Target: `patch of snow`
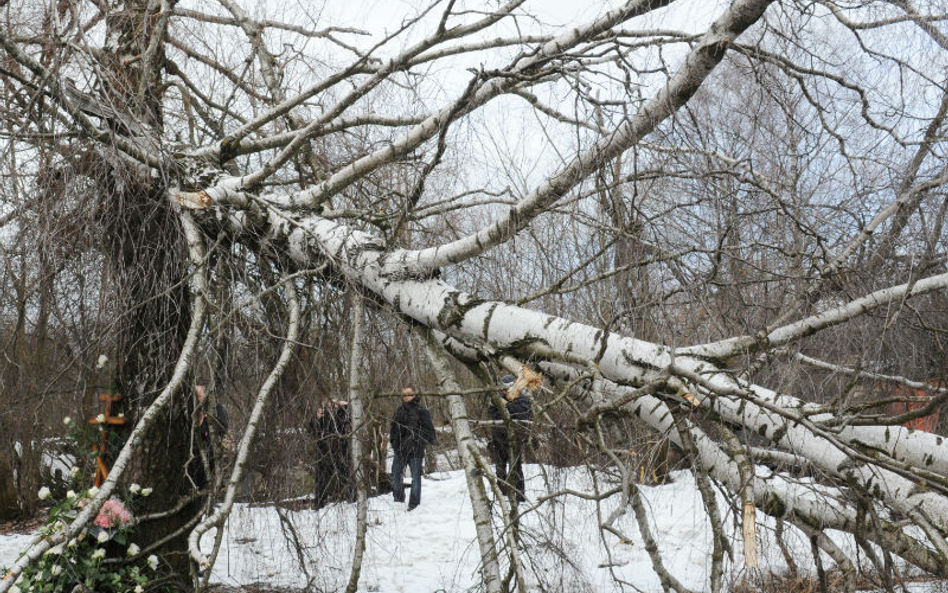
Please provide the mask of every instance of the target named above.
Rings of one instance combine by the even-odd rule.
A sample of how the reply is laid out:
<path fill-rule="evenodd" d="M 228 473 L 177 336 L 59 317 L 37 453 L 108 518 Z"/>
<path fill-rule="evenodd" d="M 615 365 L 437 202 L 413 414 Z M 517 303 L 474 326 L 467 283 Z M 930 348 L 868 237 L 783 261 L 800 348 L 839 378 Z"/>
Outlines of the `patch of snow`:
<path fill-rule="evenodd" d="M 583 591 L 623 591 L 616 579 L 626 581 L 647 592 L 662 590 L 638 531 L 631 507 L 614 525 L 631 543 L 600 531 L 597 525 L 616 508 L 618 496 L 602 502 L 598 510 L 594 501 L 564 495 L 545 502 L 535 510 L 530 502 L 565 488 L 590 492 L 595 478 L 603 490 L 611 487 L 600 473 L 594 476 L 585 469 L 526 465 L 528 503 L 521 506 L 521 541 L 528 583 L 556 590 Z M 478 546 L 465 479 L 461 471 L 442 471 L 424 477 L 421 506 L 411 512 L 387 495 L 369 499 L 367 543 L 359 590 L 383 593 L 427 591 L 462 592 L 480 586 Z M 271 506 L 237 505 L 225 531 L 220 554 L 212 575 L 212 582 L 236 587 L 261 582 L 277 587 L 344 590 L 349 576 L 356 516 L 354 503 L 336 503 L 319 510 L 279 511 Z M 666 567 L 681 583 L 695 591 L 707 591 L 713 535 L 691 473 L 675 472 L 671 484 L 639 487 Z M 739 515 L 735 515 L 727 500 L 719 494 L 722 523 L 732 541 L 733 559 L 725 568 L 725 588 L 744 577 Z M 784 572 L 787 567 L 774 536 L 775 521 L 758 512 L 759 562 L 763 574 Z M 787 525 L 784 539 L 800 570 L 814 571 L 807 537 Z M 0 566 L 11 564 L 30 541 L 30 536 L 0 536 Z M 838 532 L 829 534 L 843 549 L 852 550 L 852 539 Z M 928 593 L 944 590 L 919 582 L 908 587 L 914 593 Z M 202 538 L 202 550 L 209 553 L 216 533 L 212 531 Z"/>

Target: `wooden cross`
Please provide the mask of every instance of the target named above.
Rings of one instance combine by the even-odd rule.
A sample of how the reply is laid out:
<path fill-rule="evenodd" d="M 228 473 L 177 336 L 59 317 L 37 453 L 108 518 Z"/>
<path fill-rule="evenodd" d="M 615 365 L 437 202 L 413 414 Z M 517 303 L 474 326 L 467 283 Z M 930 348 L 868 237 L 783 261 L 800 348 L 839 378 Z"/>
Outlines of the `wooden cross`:
<path fill-rule="evenodd" d="M 97 452 L 94 484 L 97 488 L 103 483 L 108 476 L 109 470 L 105 462 L 105 456 L 109 435 L 109 431 L 101 427 L 101 440 L 99 445 L 93 445 L 93 451 Z M 95 425 L 110 425 L 119 426 L 125 424 L 125 418 L 121 416 L 112 416 L 112 404 L 122 399 L 122 394 L 99 394 L 99 400 L 105 403 L 105 411 L 101 416 L 104 418 L 100 421 L 98 416 L 89 420 L 89 423 Z"/>

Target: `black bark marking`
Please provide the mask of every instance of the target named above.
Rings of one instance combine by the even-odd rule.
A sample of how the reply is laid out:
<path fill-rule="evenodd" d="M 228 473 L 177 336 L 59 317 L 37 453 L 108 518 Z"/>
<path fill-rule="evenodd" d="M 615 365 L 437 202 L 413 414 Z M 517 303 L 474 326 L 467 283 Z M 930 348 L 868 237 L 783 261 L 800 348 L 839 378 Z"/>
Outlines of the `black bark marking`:
<path fill-rule="evenodd" d="M 490 322 L 494 313 L 498 307 L 498 303 L 491 304 L 485 317 L 484 322 L 482 328 L 482 335 L 485 340 L 488 338 Z"/>
<path fill-rule="evenodd" d="M 459 327 L 467 313 L 484 302 L 482 299 L 475 298 L 458 291 L 452 291 L 445 298 L 445 303 L 439 312 L 437 318 L 439 325 L 443 330 L 455 326 Z"/>

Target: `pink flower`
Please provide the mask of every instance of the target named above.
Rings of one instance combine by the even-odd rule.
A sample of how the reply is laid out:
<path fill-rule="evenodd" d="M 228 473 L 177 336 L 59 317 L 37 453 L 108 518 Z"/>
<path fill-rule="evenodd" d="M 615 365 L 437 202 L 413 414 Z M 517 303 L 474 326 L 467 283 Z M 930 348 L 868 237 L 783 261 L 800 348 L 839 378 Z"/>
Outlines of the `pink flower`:
<path fill-rule="evenodd" d="M 105 529 L 110 529 L 119 525 L 129 523 L 132 518 L 132 513 L 124 505 L 120 500 L 113 498 L 105 502 L 99 512 L 94 522 L 95 525 Z"/>

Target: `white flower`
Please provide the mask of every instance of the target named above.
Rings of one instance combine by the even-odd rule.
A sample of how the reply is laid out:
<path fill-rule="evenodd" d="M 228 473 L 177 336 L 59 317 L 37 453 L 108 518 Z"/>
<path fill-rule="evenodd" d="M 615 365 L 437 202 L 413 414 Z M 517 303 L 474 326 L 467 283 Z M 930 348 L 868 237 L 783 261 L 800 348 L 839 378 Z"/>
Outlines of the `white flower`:
<path fill-rule="evenodd" d="M 45 552 L 44 551 L 44 555 L 59 555 L 61 554 L 63 550 L 62 545 L 57 545 L 53 547 L 52 547 Z"/>
<path fill-rule="evenodd" d="M 92 555 L 92 559 L 97 559 L 104 558 L 105 554 L 105 550 L 101 548 L 97 548 L 93 553 Z"/>
<path fill-rule="evenodd" d="M 108 358 L 105 354 L 101 354 L 98 358 L 97 363 L 97 368 L 100 369 L 104 368 L 108 363 L 109 359 Z"/>
<path fill-rule="evenodd" d="M 136 494 L 140 493 L 142 489 L 141 486 L 136 483 L 132 483 L 129 487 L 129 490 L 132 494 Z"/>
<path fill-rule="evenodd" d="M 62 567 L 59 565 L 54 565 L 51 570 L 52 575 L 54 576 L 58 576 L 62 571 Z"/>
<path fill-rule="evenodd" d="M 67 547 L 73 548 L 76 547 L 77 543 L 78 543 L 77 539 L 73 538 L 68 542 Z"/>
<path fill-rule="evenodd" d="M 80 469 L 76 466 L 75 466 L 70 469 L 70 473 L 73 478 L 74 478 L 80 473 Z"/>
<path fill-rule="evenodd" d="M 63 424 L 68 426 L 72 421 L 72 419 L 68 416 L 67 416 L 63 418 Z"/>
<path fill-rule="evenodd" d="M 124 418 L 125 415 L 124 412 L 119 412 L 117 416 L 120 418 Z"/>
<path fill-rule="evenodd" d="M 143 488 L 141 492 L 142 496 L 146 497 L 150 495 L 152 493 L 153 489 L 150 487 L 146 488 Z"/>
<path fill-rule="evenodd" d="M 38 495 L 39 499 L 44 500 L 50 498 L 51 494 L 51 493 L 48 487 L 44 486 L 38 491 Z"/>
<path fill-rule="evenodd" d="M 157 570 L 159 563 L 158 557 L 154 555 L 150 555 L 147 559 L 147 563 L 152 570 Z"/>
<path fill-rule="evenodd" d="M 137 555 L 140 551 L 140 550 L 139 546 L 134 543 L 133 543 L 129 545 L 128 550 L 127 552 L 129 556 L 133 556 Z"/>
<path fill-rule="evenodd" d="M 99 491 L 98 487 L 94 486 L 90 488 L 89 487 L 88 494 L 90 497 L 95 497 L 99 492 Z"/>
<path fill-rule="evenodd" d="M 96 422 L 99 424 L 104 424 L 105 422 L 105 414 L 101 413 L 99 414 L 98 414 L 96 418 Z"/>
<path fill-rule="evenodd" d="M 134 590 L 133 589 L 134 593 L 144 593 L 144 590 L 142 586 L 140 585 L 136 585 L 135 589 Z"/>
<path fill-rule="evenodd" d="M 76 497 L 76 493 L 72 490 L 68 490 L 66 494 L 67 499 L 72 499 Z"/>
<path fill-rule="evenodd" d="M 109 540 L 109 535 L 107 532 L 103 530 L 104 531 L 100 531 L 97 537 L 97 541 L 100 543 L 104 543 Z"/>

